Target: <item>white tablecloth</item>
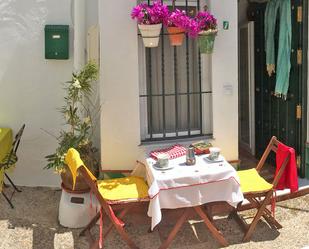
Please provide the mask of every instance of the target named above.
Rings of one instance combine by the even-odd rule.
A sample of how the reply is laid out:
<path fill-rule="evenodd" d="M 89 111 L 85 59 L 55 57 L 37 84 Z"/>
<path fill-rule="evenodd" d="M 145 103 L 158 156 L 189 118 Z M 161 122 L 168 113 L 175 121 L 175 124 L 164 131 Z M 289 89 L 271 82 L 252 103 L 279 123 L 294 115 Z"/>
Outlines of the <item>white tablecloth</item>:
<path fill-rule="evenodd" d="M 173 209 L 200 205 L 211 202 L 220 201 L 226 201 L 235 208 L 239 202 L 243 201 L 243 195 L 240 189 L 239 179 L 234 168 L 229 163 L 225 161 L 217 163 L 208 163 L 205 159 L 205 155 L 196 157 L 196 164 L 193 166 L 185 166 L 185 156 L 169 161 L 170 165 L 175 166 L 171 169 L 163 171 L 154 169 L 155 160 L 150 158 L 146 159 L 146 176 L 149 187 L 149 191 L 148 192 L 151 199 L 149 205 L 148 214 L 152 219 L 151 229 L 153 229 L 162 219 L 161 209 Z"/>

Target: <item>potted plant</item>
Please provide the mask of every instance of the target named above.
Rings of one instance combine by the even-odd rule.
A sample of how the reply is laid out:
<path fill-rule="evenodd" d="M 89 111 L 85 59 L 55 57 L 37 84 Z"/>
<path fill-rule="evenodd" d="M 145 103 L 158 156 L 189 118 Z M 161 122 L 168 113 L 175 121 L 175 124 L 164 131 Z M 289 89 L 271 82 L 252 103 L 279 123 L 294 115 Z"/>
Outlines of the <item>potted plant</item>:
<path fill-rule="evenodd" d="M 131 14 L 131 18 L 137 20 L 138 25 L 145 47 L 157 47 L 159 43 L 159 38 L 162 26 L 162 23 L 166 21 L 169 13 L 167 5 L 165 5 L 158 1 L 154 1 L 152 6 L 145 3 L 141 3 L 133 8 Z"/>
<path fill-rule="evenodd" d="M 67 150 L 72 147 L 78 150 L 83 160 L 91 171 L 96 175 L 98 171 L 97 149 L 92 145 L 91 138 L 93 133 L 91 112 L 85 105 L 84 100 L 89 98 L 92 91 L 92 85 L 97 78 L 98 74 L 98 69 L 95 63 L 88 63 L 80 72 L 72 74 L 72 80 L 65 83 L 66 96 L 64 98 L 65 103 L 60 110 L 65 121 L 65 129 L 61 131 L 58 137 L 57 136 L 58 146 L 53 154 L 46 156 L 48 163 L 45 169 L 54 169 L 55 172 L 60 173 L 63 187 L 69 190 L 73 190 L 73 182 L 71 173 L 64 161 Z M 83 181 L 82 177 L 77 176 L 75 188 L 76 191 L 81 191 L 85 192 L 89 190 L 88 185 Z"/>
<path fill-rule="evenodd" d="M 199 11 L 195 18 L 196 26 L 198 27 L 194 27 L 193 34 L 197 29 L 198 33 L 198 42 L 201 54 L 202 53 L 211 54 L 213 51 L 215 39 L 216 36 L 218 31 L 217 28 L 217 22 L 216 18 L 207 11 Z"/>
<path fill-rule="evenodd" d="M 184 36 L 185 33 L 189 26 L 190 20 L 191 18 L 187 15 L 185 11 L 182 11 L 178 9 L 172 11 L 169 16 L 167 22 L 167 30 L 169 34 L 169 36 L 170 42 L 172 46 L 181 46 L 183 42 Z"/>

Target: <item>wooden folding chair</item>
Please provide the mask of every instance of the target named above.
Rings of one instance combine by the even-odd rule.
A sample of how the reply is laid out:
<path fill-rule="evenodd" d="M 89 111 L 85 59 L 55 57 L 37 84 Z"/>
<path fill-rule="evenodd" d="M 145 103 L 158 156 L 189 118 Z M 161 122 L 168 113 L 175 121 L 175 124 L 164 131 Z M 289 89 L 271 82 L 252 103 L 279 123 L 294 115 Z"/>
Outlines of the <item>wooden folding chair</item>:
<path fill-rule="evenodd" d="M 18 150 L 25 126 L 25 124 L 24 123 L 18 132 L 15 136 L 15 138 L 12 144 L 12 147 L 8 155 L 4 158 L 3 162 L 0 163 L 0 167 L 2 168 L 3 166 L 4 170 L 4 171 L 9 169 L 11 165 L 16 163 L 18 159 L 17 156 L 17 150 Z M 2 188 L 2 194 L 9 204 L 11 208 L 14 208 L 14 206 L 11 201 L 13 196 L 15 193 L 16 192 L 22 192 L 14 183 L 7 174 L 8 173 L 4 173 L 4 174 L 6 178 L 10 183 L 14 189 L 14 190 L 9 198 L 7 195 L 6 195 L 4 190 Z M 4 182 L 3 184 L 6 189 L 8 187 Z"/>
<path fill-rule="evenodd" d="M 259 162 L 255 169 L 243 170 L 237 172 L 240 179 L 241 189 L 244 195 L 244 198 L 248 200 L 257 210 L 257 212 L 253 220 L 249 225 L 234 211 L 233 216 L 245 231 L 243 241 L 249 241 L 254 230 L 257 224 L 262 216 L 270 226 L 277 229 L 283 228 L 282 227 L 272 214 L 272 212 L 266 207 L 271 203 L 273 196 L 274 192 L 279 181 L 283 173 L 290 158 L 290 154 L 285 158 L 277 174 L 274 178 L 272 184 L 269 183 L 261 177 L 259 173 L 264 165 L 271 151 L 277 153 L 278 144 L 279 142 L 275 136 L 273 136 L 270 141 Z"/>
<path fill-rule="evenodd" d="M 130 238 L 124 228 L 125 224 L 121 219 L 132 209 L 144 203 L 149 201 L 148 194 L 148 186 L 142 178 L 133 176 L 114 179 L 102 180 L 97 180 L 84 164 L 80 158 L 79 154 L 75 149 L 70 148 L 66 156 L 66 162 L 71 170 L 73 177 L 76 172 L 81 174 L 91 189 L 91 192 L 95 195 L 101 206 L 100 210 L 87 226 L 81 231 L 80 236 L 86 235 L 89 240 L 91 249 L 96 248 L 102 248 L 104 239 L 105 239 L 112 229 L 114 227 L 117 231 L 123 240 L 127 243 L 130 248 L 135 249 L 139 248 Z M 100 218 L 100 239 L 94 239 L 90 231 Z M 104 212 L 111 223 L 107 228 L 104 235 L 103 232 L 103 222 L 102 215 Z M 119 213 L 116 217 L 115 211 L 119 211 Z"/>

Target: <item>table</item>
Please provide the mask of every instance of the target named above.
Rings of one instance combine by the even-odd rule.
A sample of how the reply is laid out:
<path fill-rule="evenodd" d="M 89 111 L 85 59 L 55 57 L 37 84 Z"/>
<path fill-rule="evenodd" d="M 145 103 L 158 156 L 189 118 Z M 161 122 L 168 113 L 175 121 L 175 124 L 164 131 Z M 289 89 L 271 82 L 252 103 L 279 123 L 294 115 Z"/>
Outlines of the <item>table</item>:
<path fill-rule="evenodd" d="M 155 160 L 149 157 L 145 161 L 147 182 L 149 186 L 149 192 L 150 202 L 147 215 L 151 217 L 151 231 L 161 221 L 162 217 L 161 209 L 191 208 L 202 218 L 214 237 L 218 240 L 221 245 L 226 246 L 228 245 L 221 233 L 215 227 L 208 217 L 202 210 L 201 205 L 212 202 L 223 201 L 228 203 L 235 208 L 244 198 L 240 188 L 239 179 L 235 170 L 221 155 L 222 161 L 215 163 L 209 163 L 206 159 L 207 155 L 196 156 L 196 163 L 193 167 L 185 165 L 185 156 L 174 159 L 169 161 L 169 165 L 173 166 L 173 168 L 165 171 L 158 170 L 154 168 Z M 189 211 L 185 211 L 183 215 L 177 222 L 167 239 L 160 248 L 167 248 L 178 231 L 189 215 Z"/>
<path fill-rule="evenodd" d="M 0 128 L 0 163 L 10 151 L 12 144 L 13 138 L 12 129 L 8 128 Z M 0 193 L 2 190 L 3 181 L 4 173 L 4 168 L 0 168 Z"/>

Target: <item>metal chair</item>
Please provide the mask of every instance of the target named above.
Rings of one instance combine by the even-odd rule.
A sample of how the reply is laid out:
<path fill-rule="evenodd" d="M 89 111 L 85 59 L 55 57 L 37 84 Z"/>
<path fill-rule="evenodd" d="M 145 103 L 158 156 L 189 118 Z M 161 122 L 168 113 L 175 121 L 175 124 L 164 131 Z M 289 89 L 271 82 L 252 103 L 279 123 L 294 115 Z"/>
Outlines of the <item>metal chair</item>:
<path fill-rule="evenodd" d="M 15 136 L 15 138 L 12 144 L 12 147 L 10 151 L 3 161 L 0 165 L 0 169 L 1 168 L 3 167 L 5 171 L 6 170 L 9 169 L 11 165 L 16 163 L 18 159 L 16 155 L 17 155 L 17 150 L 18 150 L 25 126 L 25 124 L 24 123 L 18 132 Z M 2 192 L 2 194 L 6 200 L 9 204 L 12 209 L 14 208 L 14 206 L 11 201 L 13 196 L 15 193 L 16 192 L 22 192 L 14 183 L 11 178 L 6 174 L 8 173 L 4 173 L 6 179 L 7 179 L 14 189 L 14 190 L 9 198 L 5 193 L 3 189 Z M 8 188 L 8 185 L 4 183 L 3 184 L 4 188 Z"/>

